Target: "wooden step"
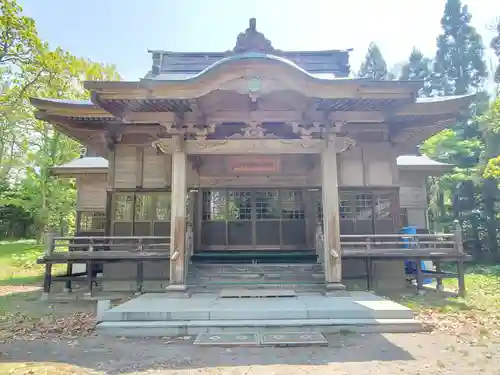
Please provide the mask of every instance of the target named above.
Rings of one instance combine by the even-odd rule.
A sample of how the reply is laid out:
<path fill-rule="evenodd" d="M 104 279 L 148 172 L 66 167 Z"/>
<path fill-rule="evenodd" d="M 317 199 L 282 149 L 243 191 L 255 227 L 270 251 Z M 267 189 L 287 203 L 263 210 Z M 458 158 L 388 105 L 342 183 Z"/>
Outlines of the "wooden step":
<path fill-rule="evenodd" d="M 191 288 L 214 291 L 219 291 L 224 288 L 267 289 L 282 289 L 286 288 L 291 289 L 312 290 L 316 291 L 320 289 L 324 289 L 324 276 L 322 264 L 297 263 L 289 264 L 287 263 L 283 264 L 189 264 L 187 284 Z"/>
<path fill-rule="evenodd" d="M 226 273 L 224 272 L 233 273 L 242 273 L 246 272 L 253 273 L 264 273 L 287 272 L 291 272 L 295 273 L 300 272 L 323 272 L 323 268 L 321 264 L 306 264 L 299 263 L 295 264 L 189 264 L 189 272 L 203 272 Z"/>

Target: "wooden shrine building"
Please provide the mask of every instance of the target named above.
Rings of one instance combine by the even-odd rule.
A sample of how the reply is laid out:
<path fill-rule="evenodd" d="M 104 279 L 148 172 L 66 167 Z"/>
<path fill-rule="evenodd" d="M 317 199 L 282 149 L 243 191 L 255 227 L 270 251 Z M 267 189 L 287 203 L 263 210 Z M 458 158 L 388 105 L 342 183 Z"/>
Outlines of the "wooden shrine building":
<path fill-rule="evenodd" d="M 461 111 L 468 108 L 472 96 L 417 98 L 422 81 L 378 81 L 349 78 L 349 50 L 309 51 L 283 51 L 276 49 L 257 28 L 253 19 L 246 31 L 240 34 L 232 50 L 218 53 L 206 52 L 188 53 L 152 51 L 152 69 L 142 80 L 131 82 L 86 82 L 85 87 L 91 94 L 90 101 L 79 101 L 33 98 L 32 103 L 37 109 L 37 118 L 49 123 L 108 161 L 100 175 L 80 167 L 78 175 L 79 227 L 100 221 L 107 236 L 170 236 L 170 259 L 146 266 L 144 273 L 154 272 L 164 276 L 162 287 L 181 290 L 186 287 L 190 259 L 208 254 L 223 257 L 229 253 L 314 253 L 324 272 L 324 281 L 329 289 L 343 288 L 342 268 L 357 268 L 342 261 L 341 236 L 397 234 L 401 226 L 400 194 L 401 180 L 396 160 L 398 156 L 413 152 L 422 141 L 455 122 Z M 395 269 L 388 263 L 389 268 L 379 267 L 379 277 Z"/>

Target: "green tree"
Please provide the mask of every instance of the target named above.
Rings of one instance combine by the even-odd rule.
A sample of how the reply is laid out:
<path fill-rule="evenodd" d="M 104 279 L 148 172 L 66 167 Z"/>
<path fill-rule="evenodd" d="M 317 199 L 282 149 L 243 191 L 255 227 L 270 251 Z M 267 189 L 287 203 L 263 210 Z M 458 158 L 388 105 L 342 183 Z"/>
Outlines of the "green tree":
<path fill-rule="evenodd" d="M 61 99 L 81 99 L 88 98 L 88 94 L 84 89 L 82 83 L 86 80 L 118 80 L 119 76 L 113 66 L 107 66 L 76 57 L 59 48 L 52 49 L 38 38 L 34 21 L 29 18 L 22 16 L 20 7 L 12 0 L 0 0 L 0 44 L 3 48 L 0 57 L 1 86 L 3 90 L 0 100 L 0 181 L 5 181 L 16 172 L 18 179 L 12 184 L 12 177 L 8 179 L 12 189 L 17 189 L 17 194 L 4 194 L 0 199 L 0 205 L 6 207 L 18 207 L 30 213 L 34 221 L 35 232 L 39 239 L 49 226 L 60 227 L 73 220 L 75 195 L 74 182 L 55 178 L 49 173 L 52 167 L 69 161 L 78 156 L 80 146 L 76 142 L 57 131 L 49 124 L 35 119 L 33 109 L 29 102 L 29 97 L 49 97 Z"/>
<path fill-rule="evenodd" d="M 484 50 L 481 37 L 470 24 L 471 16 L 466 6 L 459 0 L 447 0 L 441 22 L 442 32 L 437 39 L 437 50 L 434 60 L 431 84 L 432 95 L 461 95 L 469 93 L 477 93 L 477 97 L 469 112 L 464 114 L 450 130 L 439 133 L 425 142 L 422 148 L 429 156 L 452 163 L 456 166 L 453 172 L 435 181 L 434 210 L 433 214 L 442 223 L 448 222 L 449 217 L 459 218 L 463 227 L 474 240 L 476 249 L 481 249 L 482 228 L 488 226 L 487 219 L 491 214 L 487 211 L 494 208 L 486 204 L 492 200 L 484 188 L 480 166 L 486 147 L 478 121 L 475 117 L 485 111 L 488 106 L 488 99 L 483 87 L 487 74 L 486 65 L 483 58 Z M 450 197 L 456 208 L 450 212 L 448 207 L 444 206 Z M 496 232 L 489 235 L 491 240 Z"/>
<path fill-rule="evenodd" d="M 447 0 L 443 16 L 441 20 L 442 32 L 437 39 L 437 50 L 434 62 L 433 88 L 441 95 L 460 95 L 481 90 L 487 75 L 486 65 L 483 58 L 484 48 L 481 37 L 470 23 L 471 16 L 466 5 L 462 5 L 461 0 Z"/>
<path fill-rule="evenodd" d="M 492 104 L 489 110 L 481 116 L 480 121 L 486 148 L 482 156 L 481 165 L 485 214 L 487 219 L 489 246 L 492 252 L 500 259 L 500 253 L 497 238 L 500 220 L 499 216 L 500 210 L 500 191 L 499 187 L 500 181 L 500 159 L 498 155 L 500 155 L 500 98 L 497 98 Z"/>
<path fill-rule="evenodd" d="M 36 136 L 32 137 L 25 161 L 26 171 L 22 186 L 31 198 L 26 204 L 35 217 L 35 230 L 39 237 L 50 227 L 63 228 L 67 226 L 65 223 L 71 222 L 74 211 L 75 192 L 74 183 L 51 176 L 50 169 L 55 166 L 65 163 L 77 157 L 80 151 L 81 147 L 78 143 L 57 131 L 48 123 L 34 119 L 34 114 L 30 107 L 28 123 L 31 133 Z M 52 51 L 46 51 L 44 57 L 48 72 L 41 75 L 36 84 L 26 92 L 29 96 L 54 98 L 59 99 L 84 99 L 88 97 L 88 93 L 83 89 L 83 80 L 110 80 L 119 79 L 114 67 L 106 66 L 76 57 L 60 49 Z"/>
<path fill-rule="evenodd" d="M 401 71 L 399 78 L 401 80 L 419 81 L 423 81 L 423 87 L 419 92 L 419 96 L 424 97 L 430 96 L 432 92 L 431 83 L 432 72 L 431 67 L 431 60 L 423 55 L 422 52 L 415 48 L 414 48 L 411 53 L 409 57 L 408 62 L 403 65 Z"/>
<path fill-rule="evenodd" d="M 384 80 L 388 79 L 388 72 L 387 65 L 379 48 L 376 43 L 372 42 L 369 46 L 367 53 L 358 73 L 357 76 L 363 78 L 369 78 L 375 80 Z"/>
<path fill-rule="evenodd" d="M 489 159 L 486 167 L 484 171 L 484 177 L 487 178 L 494 179 L 498 181 L 500 181 L 500 156 L 499 156 Z"/>
<path fill-rule="evenodd" d="M 494 79 L 497 84 L 500 84 L 500 17 L 497 22 L 496 29 L 496 34 L 492 39 L 490 45 L 490 46 L 493 50 L 497 58 L 498 62 L 497 64 L 498 64 L 495 72 Z"/>
<path fill-rule="evenodd" d="M 38 79 L 39 75 L 32 75 L 28 80 L 23 75 L 24 68 L 28 65 L 42 73 L 43 68 L 39 58 L 39 51 L 44 47 L 37 34 L 34 21 L 30 18 L 22 15 L 22 8 L 13 0 L 0 0 L 0 126 L 0 181 L 8 176 L 12 168 L 18 163 L 26 145 L 24 138 L 20 136 L 23 132 L 19 128 L 19 121 L 22 116 L 19 112 L 19 102 L 24 92 Z"/>
<path fill-rule="evenodd" d="M 38 52 L 43 46 L 38 36 L 36 29 L 34 20 L 21 14 L 22 9 L 15 0 L 0 0 L 0 67 L 3 74 L 12 73 L 15 67 L 19 68 L 24 65 L 28 64 L 32 65 L 39 64 L 38 58 Z"/>

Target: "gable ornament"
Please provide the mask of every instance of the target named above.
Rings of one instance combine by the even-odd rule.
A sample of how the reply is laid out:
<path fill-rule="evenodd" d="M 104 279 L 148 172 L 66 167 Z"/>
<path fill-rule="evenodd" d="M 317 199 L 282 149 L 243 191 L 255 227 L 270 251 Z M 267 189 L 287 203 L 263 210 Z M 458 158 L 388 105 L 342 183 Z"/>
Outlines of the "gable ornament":
<path fill-rule="evenodd" d="M 237 38 L 236 44 L 232 51 L 235 53 L 255 52 L 264 53 L 271 53 L 276 52 L 272 45 L 270 41 L 265 37 L 263 33 L 257 31 L 256 26 L 256 19 L 252 17 L 249 21 L 249 26 L 244 32 L 239 34 Z"/>

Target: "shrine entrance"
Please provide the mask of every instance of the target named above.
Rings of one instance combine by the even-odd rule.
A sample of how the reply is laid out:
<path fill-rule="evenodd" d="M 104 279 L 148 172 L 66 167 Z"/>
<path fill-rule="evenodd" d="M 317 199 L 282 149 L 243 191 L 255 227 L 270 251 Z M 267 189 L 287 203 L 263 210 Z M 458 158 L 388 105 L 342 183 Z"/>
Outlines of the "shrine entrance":
<path fill-rule="evenodd" d="M 281 188 L 253 189 L 204 189 L 199 192 L 198 223 L 199 227 L 198 249 L 203 250 L 303 250 L 313 247 L 308 241 L 310 229 L 314 227 L 315 214 L 311 217 L 307 210 L 309 195 L 307 189 L 285 189 Z"/>

